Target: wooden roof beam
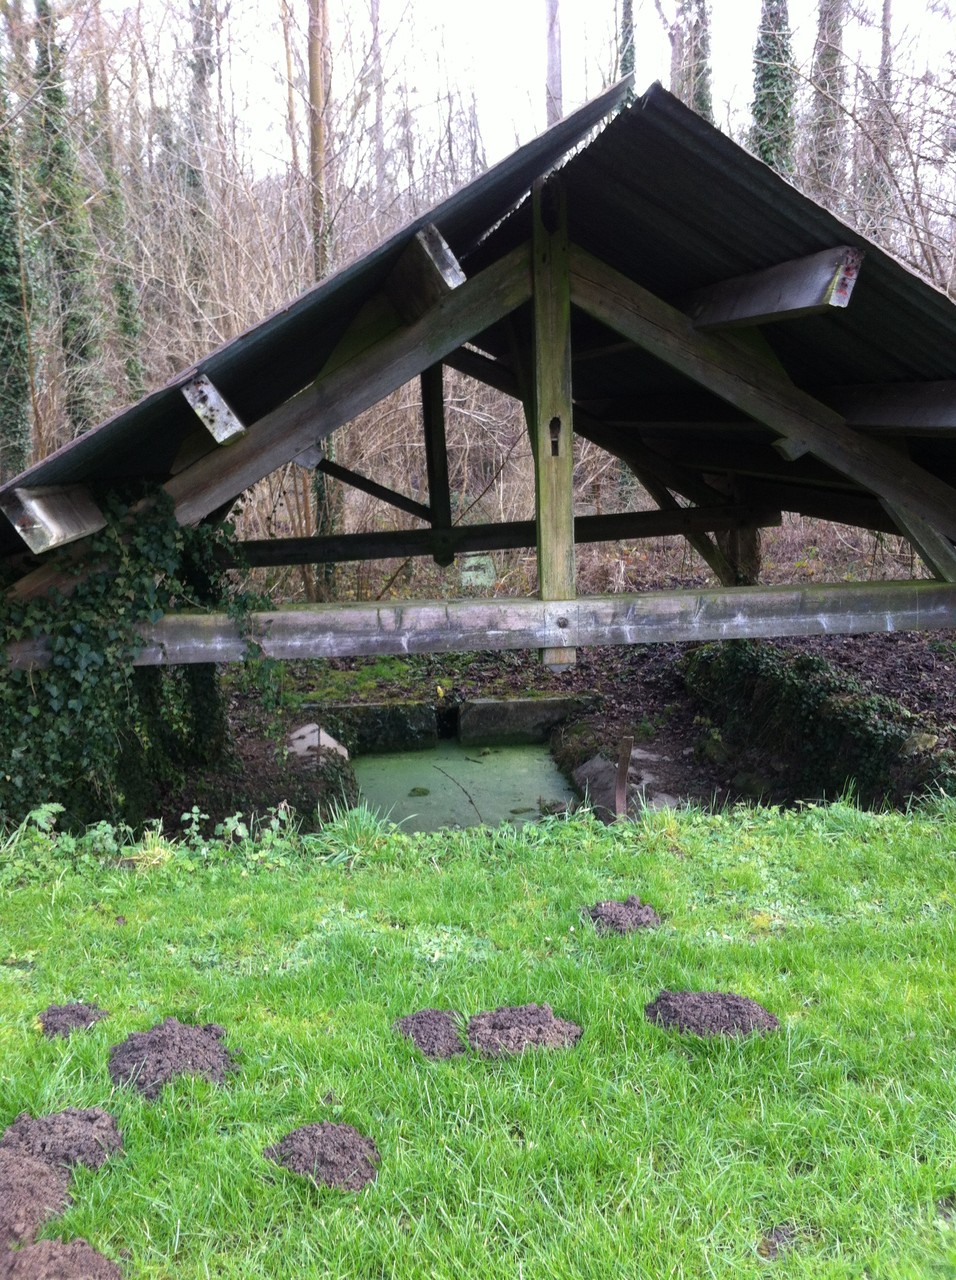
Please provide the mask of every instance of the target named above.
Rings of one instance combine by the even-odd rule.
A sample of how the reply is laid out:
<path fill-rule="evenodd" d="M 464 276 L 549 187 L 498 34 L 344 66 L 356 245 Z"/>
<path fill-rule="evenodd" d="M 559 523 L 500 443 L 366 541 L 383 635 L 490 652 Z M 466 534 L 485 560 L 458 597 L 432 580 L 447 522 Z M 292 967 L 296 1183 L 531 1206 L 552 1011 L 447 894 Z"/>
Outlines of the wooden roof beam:
<path fill-rule="evenodd" d="M 764 270 L 733 278 L 696 291 L 683 301 L 681 308 L 699 329 L 721 329 L 752 326 L 826 313 L 834 308 L 844 308 L 849 304 L 863 257 L 862 250 L 846 246 L 839 246 L 806 257 L 785 262 Z"/>
<path fill-rule="evenodd" d="M 78 541 L 103 529 L 108 522 L 85 485 L 76 484 L 67 486 L 48 486 L 15 488 L 0 494 L 0 509 L 12 524 L 23 541 L 35 555 Z"/>
<path fill-rule="evenodd" d="M 861 429 L 894 432 L 941 434 L 956 434 L 956 381 L 934 381 L 923 383 L 897 383 L 833 387 L 817 391 L 818 397 L 844 415 L 848 425 Z"/>
<path fill-rule="evenodd" d="M 634 341 L 672 367 L 777 432 L 789 458 L 808 452 L 882 499 L 918 514 L 937 530 L 956 540 L 956 490 L 892 449 L 847 427 L 842 417 L 789 382 L 785 376 L 716 333 L 699 334 L 685 315 L 577 246 L 571 246 L 572 301 L 597 320 Z"/>

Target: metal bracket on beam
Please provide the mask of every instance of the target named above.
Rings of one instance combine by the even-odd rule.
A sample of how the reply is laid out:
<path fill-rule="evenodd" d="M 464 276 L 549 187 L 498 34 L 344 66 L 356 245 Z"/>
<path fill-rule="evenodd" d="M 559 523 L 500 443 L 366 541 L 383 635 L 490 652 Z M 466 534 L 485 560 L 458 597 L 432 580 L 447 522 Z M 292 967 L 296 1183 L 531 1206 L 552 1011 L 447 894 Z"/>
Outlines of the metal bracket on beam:
<path fill-rule="evenodd" d="M 33 553 L 38 554 L 79 540 L 105 528 L 107 520 L 84 485 L 15 488 L 0 495 L 0 509 L 12 524 L 21 538 Z"/>
<path fill-rule="evenodd" d="M 244 436 L 247 429 L 209 378 L 201 374 L 181 388 L 183 394 L 204 426 L 219 445 L 225 445 Z"/>

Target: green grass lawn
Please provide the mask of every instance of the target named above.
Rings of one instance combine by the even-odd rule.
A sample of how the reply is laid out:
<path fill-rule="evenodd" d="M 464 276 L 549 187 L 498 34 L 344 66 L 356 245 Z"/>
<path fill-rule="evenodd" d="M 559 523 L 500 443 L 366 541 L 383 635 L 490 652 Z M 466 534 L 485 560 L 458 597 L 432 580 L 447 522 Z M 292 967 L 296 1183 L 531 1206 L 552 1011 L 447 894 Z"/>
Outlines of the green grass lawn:
<path fill-rule="evenodd" d="M 30 834 L 6 847 L 0 911 L 0 1127 L 19 1114 L 101 1105 L 115 1114 L 125 1139 L 125 1155 L 74 1177 L 73 1206 L 44 1233 L 65 1239 L 82 1236 L 137 1278 L 372 1277 L 860 1277 L 956 1277 L 956 809 L 915 816 L 864 814 L 842 805 L 799 812 L 667 813 L 607 830 L 586 817 L 525 828 L 403 836 L 353 813 L 314 838 L 181 846 L 168 855 L 156 841 L 127 869 L 104 865 L 105 832 L 81 842 Z M 391 1030 L 395 1018 L 430 1005 L 473 1012 L 536 1000 L 585 1028 L 576 1049 L 496 1060 L 427 1061 Z M 109 1081 L 108 1047 L 172 1014 L 184 1021 L 221 1023 L 240 1067 L 223 1088 L 185 1077 L 152 1102 Z M 262 1159 L 262 1149 L 299 1125 L 321 1120 L 351 1123 L 374 1139 L 383 1157 L 377 1181 L 358 1194 L 318 1188 Z M 757 999 L 781 1019 L 778 1033 L 741 1041 L 682 1038 L 646 1022 L 642 1009 L 662 988 L 734 991 Z M 596 935 L 580 907 L 636 891 L 662 914 L 661 929 L 621 938 Z M 35 1018 L 50 1002 L 94 1001 L 112 1016 L 67 1041 L 44 1039 Z M 760 1242 L 782 1224 L 793 1229 L 793 1246 L 769 1261 Z"/>

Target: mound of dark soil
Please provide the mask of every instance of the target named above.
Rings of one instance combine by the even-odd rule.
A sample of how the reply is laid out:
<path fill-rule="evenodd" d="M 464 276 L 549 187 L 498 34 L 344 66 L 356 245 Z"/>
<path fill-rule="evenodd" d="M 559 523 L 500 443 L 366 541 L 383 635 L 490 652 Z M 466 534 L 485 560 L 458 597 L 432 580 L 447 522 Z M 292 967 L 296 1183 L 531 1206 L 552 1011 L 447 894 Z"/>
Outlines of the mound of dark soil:
<path fill-rule="evenodd" d="M 476 1015 L 470 1019 L 467 1028 L 467 1037 L 473 1047 L 486 1056 L 520 1053 L 529 1047 L 560 1048 L 574 1046 L 582 1033 L 582 1028 L 572 1022 L 556 1018 L 548 1004 L 529 1004 L 512 1007 L 506 1006 Z"/>
<path fill-rule="evenodd" d="M 164 1085 L 178 1075 L 185 1074 L 199 1075 L 214 1083 L 224 1083 L 227 1072 L 233 1069 L 233 1056 L 220 1042 L 225 1034 L 224 1028 L 215 1024 L 196 1026 L 182 1024 L 174 1017 L 167 1017 L 162 1023 L 146 1032 L 134 1032 L 123 1042 L 110 1048 L 109 1073 L 114 1083 L 132 1085 L 150 1099 L 156 1098 Z"/>
<path fill-rule="evenodd" d="M 660 924 L 660 918 L 654 909 L 647 904 L 642 904 L 637 896 L 631 895 L 623 902 L 612 900 L 600 902 L 589 908 L 587 912 L 599 932 L 615 932 L 623 934 L 643 928 L 657 928 Z"/>
<path fill-rule="evenodd" d="M 94 1250 L 83 1240 L 75 1240 L 67 1243 L 43 1241 L 10 1253 L 0 1261 L 0 1280 L 122 1280 L 122 1273 L 119 1267 Z"/>
<path fill-rule="evenodd" d="M 39 1226 L 49 1218 L 62 1214 L 69 1202 L 68 1190 L 69 1173 L 26 1154 L 0 1149 L 0 1249 L 7 1249 L 12 1245 L 31 1240 Z M 0 1258 L 0 1276 L 5 1276 L 4 1259 Z"/>
<path fill-rule="evenodd" d="M 764 1236 L 756 1248 L 759 1256 L 768 1260 L 774 1260 L 782 1253 L 794 1247 L 798 1239 L 798 1231 L 793 1223 L 783 1223 L 775 1227 Z"/>
<path fill-rule="evenodd" d="M 453 1011 L 443 1011 L 435 1009 L 425 1009 L 398 1019 L 394 1025 L 395 1030 L 412 1041 L 425 1056 L 438 1059 L 448 1058 L 465 1051 L 458 1030 L 459 1015 Z"/>
<path fill-rule="evenodd" d="M 645 1006 L 645 1014 L 648 1020 L 666 1027 L 703 1036 L 740 1036 L 773 1030 L 779 1027 L 779 1020 L 758 1003 L 750 998 L 731 993 L 715 992 L 672 992 L 663 990 L 655 1000 Z"/>
<path fill-rule="evenodd" d="M 109 1016 L 108 1012 L 90 1004 L 78 1002 L 62 1005 L 51 1005 L 38 1016 L 44 1034 L 49 1037 L 67 1037 L 75 1030 L 87 1030 L 98 1021 Z"/>
<path fill-rule="evenodd" d="M 322 1122 L 298 1128 L 264 1151 L 265 1157 L 300 1175 L 313 1179 L 317 1184 L 357 1191 L 376 1178 L 380 1155 L 374 1142 L 350 1125 Z"/>
<path fill-rule="evenodd" d="M 122 1138 L 113 1116 L 98 1107 L 87 1109 L 68 1108 L 60 1112 L 36 1118 L 22 1112 L 0 1137 L 0 1148 L 31 1156 L 50 1164 L 70 1166 L 80 1164 L 93 1168 L 99 1168 L 112 1152 L 123 1151 Z"/>

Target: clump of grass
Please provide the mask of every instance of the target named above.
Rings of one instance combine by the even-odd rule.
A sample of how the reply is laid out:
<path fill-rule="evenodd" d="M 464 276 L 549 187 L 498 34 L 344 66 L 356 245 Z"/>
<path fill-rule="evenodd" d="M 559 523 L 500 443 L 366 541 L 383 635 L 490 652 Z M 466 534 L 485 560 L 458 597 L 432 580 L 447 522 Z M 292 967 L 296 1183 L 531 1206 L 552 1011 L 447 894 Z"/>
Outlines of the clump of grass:
<path fill-rule="evenodd" d="M 0 1128 L 20 1113 L 102 1105 L 117 1117 L 127 1154 L 98 1172 L 78 1171 L 71 1208 L 46 1233 L 86 1239 L 143 1280 L 344 1275 L 527 1276 L 810 1277 L 947 1275 L 956 1262 L 956 1230 L 939 1208 L 956 1195 L 956 991 L 950 977 L 956 962 L 956 806 L 944 799 L 924 814 L 864 813 L 847 804 L 793 811 L 667 812 L 607 829 L 586 815 L 531 826 L 407 835 L 363 811 L 344 811 L 314 837 L 282 827 L 169 847 L 170 856 L 154 860 L 125 845 L 136 870 L 70 854 L 54 877 L 24 878 L 0 896 L 0 956 L 29 961 L 0 964 Z M 468 1054 L 433 1064 L 393 1031 L 395 1018 L 429 1006 L 462 1011 L 544 1002 L 585 1029 L 575 1049 L 486 1062 Z M 240 1066 L 225 1087 L 183 1077 L 152 1103 L 108 1080 L 108 1046 L 167 1017 L 223 1024 Z M 357 1196 L 317 1187 L 269 1166 L 261 1152 L 297 1126 L 322 1121 L 350 1124 L 373 1138 L 383 1158 L 377 1182 Z M 699 1040 L 669 1033 L 645 1020 L 644 1007 L 661 989 L 729 990 L 758 1000 L 782 1020 L 779 1032 L 748 1040 Z M 659 910 L 662 928 L 629 936 L 599 935 L 581 914 L 583 905 L 635 892 Z M 50 1002 L 93 1000 L 111 1016 L 67 1041 L 47 1041 L 35 1031 L 35 1015 Z M 34 830 L 18 855 L 55 865 L 58 836 Z M 780 1224 L 788 1224 L 788 1246 L 772 1264 L 760 1250 Z"/>

